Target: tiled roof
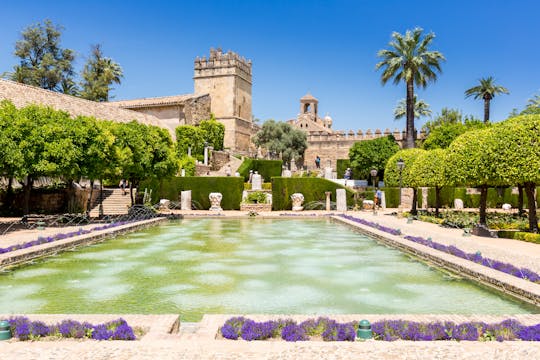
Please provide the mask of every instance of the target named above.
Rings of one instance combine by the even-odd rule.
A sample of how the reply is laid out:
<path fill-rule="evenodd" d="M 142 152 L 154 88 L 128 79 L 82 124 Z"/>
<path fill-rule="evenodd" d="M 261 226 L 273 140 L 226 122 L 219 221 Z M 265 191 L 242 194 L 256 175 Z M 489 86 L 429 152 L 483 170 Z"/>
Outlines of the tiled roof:
<path fill-rule="evenodd" d="M 160 126 L 159 119 L 154 116 L 124 109 L 118 106 L 112 106 L 109 104 L 91 101 L 68 95 L 36 87 L 2 79 L 0 79 L 0 100 L 6 99 L 11 101 L 17 107 L 23 107 L 32 104 L 48 106 L 58 110 L 62 110 L 67 112 L 74 116 L 92 116 L 98 119 L 105 120 L 110 120 L 118 122 L 127 122 L 135 120 L 141 123 Z"/>
<path fill-rule="evenodd" d="M 153 107 L 158 106 L 169 105 L 182 104 L 187 100 L 194 99 L 209 95 L 207 94 L 186 94 L 184 95 L 167 96 L 161 97 L 145 98 L 129 100 L 114 101 L 109 103 L 110 105 L 117 106 L 124 108 L 132 108 Z"/>
<path fill-rule="evenodd" d="M 303 96 L 300 100 L 315 100 L 319 101 L 317 99 L 308 92 L 307 94 Z"/>

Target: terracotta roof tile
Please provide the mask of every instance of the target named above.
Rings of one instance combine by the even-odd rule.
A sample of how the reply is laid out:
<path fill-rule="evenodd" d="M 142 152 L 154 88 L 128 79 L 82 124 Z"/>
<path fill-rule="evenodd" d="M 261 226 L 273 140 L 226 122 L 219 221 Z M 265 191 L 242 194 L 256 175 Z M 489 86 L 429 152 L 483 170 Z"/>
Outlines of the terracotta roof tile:
<path fill-rule="evenodd" d="M 179 95 L 159 97 L 147 98 L 128 100 L 114 101 L 109 103 L 110 105 L 117 106 L 124 108 L 133 108 L 150 107 L 168 105 L 183 104 L 186 100 L 195 99 L 201 97 L 207 96 L 209 94 L 186 94 L 184 95 Z"/>
<path fill-rule="evenodd" d="M 17 107 L 23 107 L 32 104 L 48 106 L 58 110 L 62 110 L 67 112 L 74 116 L 92 116 L 98 119 L 105 120 L 110 120 L 118 122 L 128 122 L 135 120 L 141 123 L 160 126 L 160 122 L 157 117 L 134 111 L 124 109 L 118 106 L 112 106 L 111 104 L 96 102 L 28 85 L 2 79 L 0 79 L 0 100 L 6 99 L 11 101 Z"/>

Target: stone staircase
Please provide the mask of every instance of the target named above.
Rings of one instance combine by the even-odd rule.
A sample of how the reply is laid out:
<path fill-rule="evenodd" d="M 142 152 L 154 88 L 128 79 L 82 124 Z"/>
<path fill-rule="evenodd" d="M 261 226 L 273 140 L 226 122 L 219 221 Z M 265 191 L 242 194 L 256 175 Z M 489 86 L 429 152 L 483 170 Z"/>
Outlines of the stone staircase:
<path fill-rule="evenodd" d="M 244 161 L 233 156 L 231 156 L 229 162 L 225 164 L 222 168 L 216 171 L 212 171 L 210 172 L 210 176 L 226 176 L 226 173 L 227 165 L 231 165 L 231 176 L 234 176 L 235 173 L 242 163 Z"/>
<path fill-rule="evenodd" d="M 129 195 L 129 189 L 126 190 L 126 194 L 124 196 L 122 189 L 118 188 L 113 188 L 107 189 L 103 188 L 103 211 L 104 215 L 120 215 L 128 213 L 128 209 L 131 205 L 131 199 Z M 90 212 L 90 217 L 99 217 L 99 197 L 98 197 Z M 133 191 L 135 192 L 135 188 Z"/>

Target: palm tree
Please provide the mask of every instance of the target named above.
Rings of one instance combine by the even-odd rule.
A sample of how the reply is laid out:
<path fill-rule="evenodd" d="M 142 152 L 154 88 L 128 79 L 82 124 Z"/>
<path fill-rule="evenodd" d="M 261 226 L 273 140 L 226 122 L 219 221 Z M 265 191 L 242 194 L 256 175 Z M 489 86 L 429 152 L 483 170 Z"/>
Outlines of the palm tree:
<path fill-rule="evenodd" d="M 414 117 L 419 118 L 425 116 L 431 116 L 432 112 L 429 105 L 423 100 L 417 100 L 417 96 L 414 96 Z M 401 99 L 398 104 L 394 110 L 394 118 L 397 120 L 402 118 L 406 116 L 406 99 Z"/>
<path fill-rule="evenodd" d="M 491 76 L 479 79 L 480 85 L 475 86 L 465 91 L 465 97 L 467 98 L 472 96 L 476 99 L 482 98 L 484 101 L 484 123 L 488 124 L 490 113 L 490 102 L 496 95 L 501 94 L 509 94 L 508 89 L 494 83 L 494 78 Z"/>
<path fill-rule="evenodd" d="M 388 80 L 393 79 L 394 84 L 398 85 L 402 81 L 406 83 L 407 94 L 406 101 L 406 115 L 407 119 L 406 128 L 406 148 L 415 148 L 414 135 L 414 87 L 415 85 L 425 88 L 429 81 L 435 81 L 437 77 L 436 72 L 441 72 L 440 63 L 445 60 L 444 56 L 439 51 L 429 51 L 428 48 L 435 37 L 434 33 L 429 33 L 422 37 L 423 28 L 416 28 L 415 29 L 406 31 L 405 35 L 395 32 L 391 35 L 393 40 L 389 43 L 390 49 L 384 49 L 379 51 L 377 55 L 384 60 L 376 64 L 376 69 L 384 68 L 381 78 L 383 86 Z"/>
<path fill-rule="evenodd" d="M 528 100 L 527 107 L 536 107 L 540 108 L 540 94 L 535 94 L 534 97 Z"/>

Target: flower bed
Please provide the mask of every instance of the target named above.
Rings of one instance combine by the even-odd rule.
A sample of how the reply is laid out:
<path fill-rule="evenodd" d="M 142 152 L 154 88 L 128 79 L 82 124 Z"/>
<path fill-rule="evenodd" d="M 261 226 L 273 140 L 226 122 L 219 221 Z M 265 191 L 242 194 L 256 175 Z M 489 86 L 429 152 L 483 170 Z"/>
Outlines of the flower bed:
<path fill-rule="evenodd" d="M 431 240 L 431 238 L 425 239 L 421 237 L 413 236 L 406 236 L 403 238 L 447 253 L 482 265 L 505 273 L 523 279 L 531 281 L 531 282 L 540 283 L 540 275 L 527 268 L 519 268 L 511 264 L 488 258 L 482 256 L 480 252 L 472 253 L 467 253 L 453 245 L 448 246 L 448 245 L 441 244 Z"/>
<path fill-rule="evenodd" d="M 431 322 L 427 323 L 401 320 L 383 320 L 372 323 L 373 339 L 387 341 L 401 340 L 422 341 L 447 340 L 468 341 L 514 340 L 540 341 L 540 324 L 529 326 L 524 325 L 513 319 L 508 319 L 499 323 L 489 324 L 482 322 L 467 322 L 457 324 L 453 322 Z M 274 321 L 257 322 L 243 317 L 234 317 L 227 320 L 219 330 L 219 334 L 224 338 L 233 340 L 242 339 L 247 341 L 280 338 L 286 341 L 302 341 L 313 340 L 336 341 L 355 341 L 358 322 L 340 323 L 325 317 L 311 319 L 298 323 L 290 319 L 281 319 Z"/>
<path fill-rule="evenodd" d="M 108 224 L 100 226 L 95 227 L 87 230 L 80 229 L 76 231 L 65 233 L 61 233 L 46 237 L 40 237 L 36 240 L 30 241 L 20 244 L 13 245 L 5 248 L 0 248 L 0 254 L 27 248 L 43 244 L 65 239 L 81 235 L 90 233 L 95 231 L 99 231 L 123 225 L 124 225 L 130 222 L 126 221 L 122 221 L 120 222 L 115 222 Z"/>
<path fill-rule="evenodd" d="M 61 322 L 50 326 L 40 321 L 31 321 L 26 317 L 21 316 L 8 319 L 10 326 L 12 336 L 22 341 L 31 340 L 36 340 L 46 337 L 71 338 L 80 339 L 109 340 L 136 340 L 133 328 L 129 326 L 125 320 L 121 318 L 103 324 L 93 325 L 87 322 L 82 323 L 72 320 L 64 320 Z"/>
<path fill-rule="evenodd" d="M 372 227 L 387 233 L 394 235 L 401 235 L 401 233 L 400 229 L 395 229 L 384 226 L 374 222 L 359 218 L 355 218 L 355 217 L 343 214 L 338 215 L 348 220 Z"/>
<path fill-rule="evenodd" d="M 405 239 L 424 245 L 429 247 L 482 265 L 531 282 L 540 283 L 540 275 L 533 271 L 527 268 L 519 268 L 511 264 L 488 258 L 482 257 L 481 252 L 471 253 L 467 253 L 453 245 L 445 245 L 434 241 L 430 238 L 426 239 L 418 236 L 404 236 Z M 401 231 L 398 229 L 394 229 L 383 226 L 376 223 L 346 215 L 340 215 L 341 217 L 364 225 L 369 226 L 394 235 L 400 235 Z"/>

